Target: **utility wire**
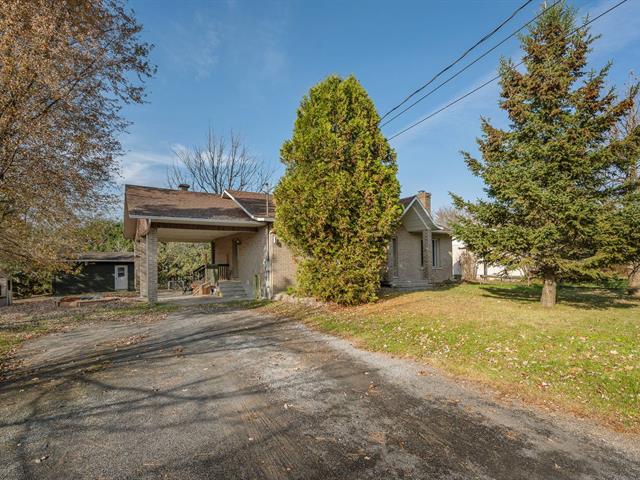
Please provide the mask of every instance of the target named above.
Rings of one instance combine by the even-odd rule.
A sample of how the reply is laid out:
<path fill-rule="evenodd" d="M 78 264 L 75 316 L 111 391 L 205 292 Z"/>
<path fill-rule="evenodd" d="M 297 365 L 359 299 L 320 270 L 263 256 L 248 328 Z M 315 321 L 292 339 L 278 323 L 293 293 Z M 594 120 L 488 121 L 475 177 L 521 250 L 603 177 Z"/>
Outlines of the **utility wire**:
<path fill-rule="evenodd" d="M 496 75 L 484 83 L 463 95 L 452 101 L 446 105 L 418 121 L 412 124 L 388 138 L 388 140 L 392 140 L 438 114 L 454 105 L 464 99 L 500 78 L 500 75 Z M 628 1 L 629 0 L 622 0 L 606 10 L 592 19 L 586 22 L 579 27 L 575 29 L 563 38 L 563 40 L 573 35 Z M 514 65 L 514 69 L 520 66 L 526 61 L 522 59 L 522 61 Z"/>
<path fill-rule="evenodd" d="M 564 0 L 556 0 L 552 5 L 543 9 L 543 10 L 530 20 L 494 46 L 479 56 L 474 60 L 422 96 L 389 119 L 380 125 L 382 128 L 412 108 L 426 98 L 457 77 L 472 66 L 512 38 L 525 28 L 535 21 L 550 9 L 563 1 Z"/>
<path fill-rule="evenodd" d="M 454 66 L 469 54 L 475 48 L 487 40 L 496 33 L 522 10 L 534 0 L 527 0 L 519 7 L 506 19 L 502 22 L 490 32 L 484 36 L 468 49 L 452 63 L 439 72 L 434 76 L 431 79 L 409 95 L 400 103 L 384 114 L 381 118 L 382 120 L 406 103 L 409 100 L 429 85 L 444 73 Z"/>

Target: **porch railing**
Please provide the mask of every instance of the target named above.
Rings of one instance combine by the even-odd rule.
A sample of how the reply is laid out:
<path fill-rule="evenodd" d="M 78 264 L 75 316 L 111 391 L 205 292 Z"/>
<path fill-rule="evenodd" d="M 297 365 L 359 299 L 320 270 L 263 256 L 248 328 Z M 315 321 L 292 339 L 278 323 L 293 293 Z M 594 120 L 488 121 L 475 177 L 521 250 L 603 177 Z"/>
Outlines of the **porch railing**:
<path fill-rule="evenodd" d="M 215 285 L 218 281 L 231 279 L 231 269 L 229 264 L 206 264 L 199 267 L 193 271 L 193 277 L 195 281 L 209 281 Z"/>
<path fill-rule="evenodd" d="M 231 278 L 231 269 L 229 264 L 217 264 L 213 265 L 214 269 L 217 269 L 217 274 L 218 280 L 230 280 Z"/>

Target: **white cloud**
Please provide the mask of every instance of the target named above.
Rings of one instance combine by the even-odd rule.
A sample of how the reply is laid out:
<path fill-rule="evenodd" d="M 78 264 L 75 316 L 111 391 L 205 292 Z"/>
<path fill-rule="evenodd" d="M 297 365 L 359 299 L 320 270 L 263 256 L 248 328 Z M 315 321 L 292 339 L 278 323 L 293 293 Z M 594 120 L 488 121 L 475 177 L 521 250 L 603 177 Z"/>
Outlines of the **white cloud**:
<path fill-rule="evenodd" d="M 619 51 L 640 38 L 640 3 L 633 1 L 628 1 L 609 13 L 595 21 L 590 27 L 592 34 L 600 34 L 601 38 L 594 43 L 594 51 L 596 54 L 605 55 Z M 620 1 L 618 0 L 606 0 L 597 3 L 585 10 L 590 20 L 612 7 Z M 584 23 L 582 19 L 579 23 Z"/>
<path fill-rule="evenodd" d="M 124 155 L 121 160 L 121 183 L 165 187 L 167 177 L 166 172 L 168 167 L 172 165 L 174 158 L 173 154 L 138 150 L 129 152 Z"/>

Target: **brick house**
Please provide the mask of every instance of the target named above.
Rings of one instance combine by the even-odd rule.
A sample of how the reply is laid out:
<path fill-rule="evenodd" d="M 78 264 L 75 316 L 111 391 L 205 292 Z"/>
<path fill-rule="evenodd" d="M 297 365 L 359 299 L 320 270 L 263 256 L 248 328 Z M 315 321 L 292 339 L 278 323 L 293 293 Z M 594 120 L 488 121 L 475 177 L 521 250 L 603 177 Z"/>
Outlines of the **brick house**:
<path fill-rule="evenodd" d="M 136 268 L 135 278 L 136 288 L 151 302 L 157 301 L 157 242 L 211 242 L 212 262 L 219 272 L 222 280 L 234 280 L 242 284 L 246 292 L 254 296 L 269 298 L 295 284 L 296 262 L 289 249 L 282 243 L 273 230 L 275 207 L 272 196 L 261 193 L 226 190 L 221 195 L 189 191 L 189 185 L 181 185 L 178 190 L 141 186 L 125 185 L 124 230 L 125 237 L 134 240 Z M 388 267 L 383 280 L 391 286 L 402 288 L 423 288 L 452 278 L 451 236 L 433 221 L 430 210 L 430 193 L 420 192 L 401 201 L 405 208 L 399 228 L 390 243 Z"/>

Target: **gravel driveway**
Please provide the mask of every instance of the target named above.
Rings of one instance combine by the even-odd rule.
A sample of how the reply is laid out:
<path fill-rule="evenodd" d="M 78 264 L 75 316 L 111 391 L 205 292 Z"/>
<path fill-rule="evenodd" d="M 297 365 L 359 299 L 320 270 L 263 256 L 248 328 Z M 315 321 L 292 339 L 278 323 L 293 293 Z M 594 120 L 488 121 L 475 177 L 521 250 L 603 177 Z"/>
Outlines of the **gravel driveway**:
<path fill-rule="evenodd" d="M 521 407 L 495 404 L 490 395 L 460 384 L 418 364 L 359 351 L 346 342 L 315 333 L 294 322 L 279 320 L 248 310 L 230 308 L 217 313 L 179 312 L 158 323 L 88 325 L 28 342 L 20 351 L 24 375 L 0 385 L 0 479 L 137 479 L 154 478 L 187 479 L 359 479 L 418 478 L 441 479 L 589 479 L 640 478 L 640 460 L 633 446 L 637 440 L 607 433 L 581 422 L 537 414 Z"/>

